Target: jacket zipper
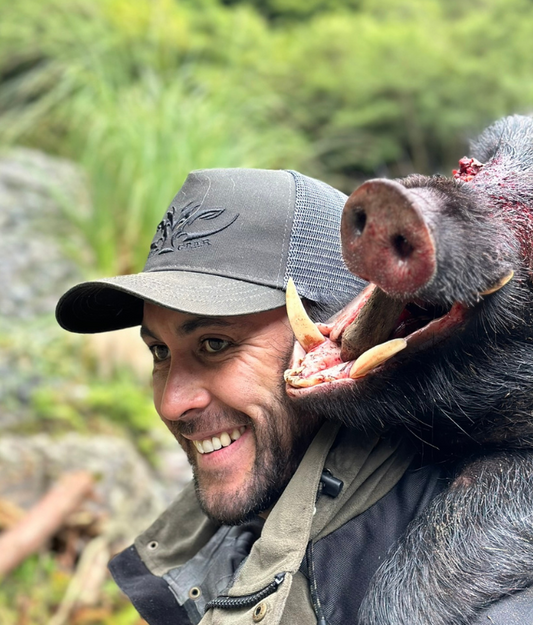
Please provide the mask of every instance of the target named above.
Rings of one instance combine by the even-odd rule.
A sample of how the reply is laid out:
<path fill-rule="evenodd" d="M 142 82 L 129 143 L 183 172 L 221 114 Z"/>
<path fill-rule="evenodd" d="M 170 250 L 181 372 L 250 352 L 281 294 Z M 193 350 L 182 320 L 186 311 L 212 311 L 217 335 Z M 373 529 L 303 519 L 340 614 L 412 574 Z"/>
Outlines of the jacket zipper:
<path fill-rule="evenodd" d="M 286 573 L 283 572 L 276 575 L 273 581 L 261 590 L 251 594 L 238 597 L 220 596 L 212 600 L 206 604 L 206 611 L 211 608 L 226 609 L 230 609 L 248 607 L 254 605 L 275 592 L 282 582 L 284 581 Z"/>

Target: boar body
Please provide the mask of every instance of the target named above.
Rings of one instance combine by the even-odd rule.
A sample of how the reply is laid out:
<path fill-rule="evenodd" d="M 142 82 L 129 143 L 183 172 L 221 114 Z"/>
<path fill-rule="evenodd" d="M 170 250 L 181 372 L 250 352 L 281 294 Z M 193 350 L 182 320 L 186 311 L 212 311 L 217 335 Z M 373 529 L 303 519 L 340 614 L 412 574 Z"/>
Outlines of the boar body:
<path fill-rule="evenodd" d="M 321 327 L 326 341 L 296 361 L 286 375 L 288 394 L 312 413 L 326 414 L 358 429 L 411 437 L 427 459 L 452 461 L 458 468 L 453 481 L 414 522 L 376 575 L 361 609 L 359 622 L 364 625 L 465 625 L 476 620 L 491 603 L 533 584 L 533 262 L 533 119 L 515 115 L 488 128 L 473 146 L 473 158 L 463 158 L 453 178 L 413 176 L 399 180 L 368 180 L 347 200 L 342 225 L 343 254 L 348 267 L 371 285 L 329 325 Z M 391 355 L 378 345 L 391 343 L 400 347 Z"/>

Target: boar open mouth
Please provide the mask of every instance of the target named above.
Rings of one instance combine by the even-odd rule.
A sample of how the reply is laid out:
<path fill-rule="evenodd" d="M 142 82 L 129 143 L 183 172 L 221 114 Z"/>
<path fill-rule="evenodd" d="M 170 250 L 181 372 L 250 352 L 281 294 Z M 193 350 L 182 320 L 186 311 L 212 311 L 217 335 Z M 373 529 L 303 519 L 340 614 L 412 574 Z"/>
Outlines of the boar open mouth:
<path fill-rule="evenodd" d="M 287 313 L 297 339 L 303 350 L 295 356 L 289 370 L 285 372 L 288 394 L 294 394 L 299 389 L 334 383 L 351 383 L 407 362 L 416 353 L 426 351 L 460 333 L 483 297 L 499 290 L 514 276 L 509 272 L 489 288 L 483 287 L 477 290 L 475 281 L 466 280 L 465 284 L 448 290 L 444 298 L 444 286 L 438 253 L 439 243 L 433 223 L 437 215 L 446 211 L 446 196 L 442 190 L 426 187 L 408 188 L 397 181 L 371 180 L 360 186 L 349 198 L 344 209 L 341 224 L 341 239 L 344 259 L 349 270 L 371 283 L 331 323 L 315 326 L 307 317 L 291 281 L 287 287 Z M 449 307 L 435 306 L 419 299 L 425 292 L 428 301 L 450 301 Z"/>
<path fill-rule="evenodd" d="M 335 383 L 350 383 L 381 372 L 386 368 L 400 366 L 403 361 L 419 351 L 431 348 L 459 331 L 464 324 L 470 309 L 458 302 L 447 308 L 416 301 L 403 302 L 391 297 L 374 284 L 368 285 L 352 303 L 347 307 L 329 324 L 314 324 L 307 316 L 292 283 L 287 287 L 287 309 L 291 325 L 301 348 L 295 350 L 291 368 L 284 373 L 289 392 L 310 387 Z"/>

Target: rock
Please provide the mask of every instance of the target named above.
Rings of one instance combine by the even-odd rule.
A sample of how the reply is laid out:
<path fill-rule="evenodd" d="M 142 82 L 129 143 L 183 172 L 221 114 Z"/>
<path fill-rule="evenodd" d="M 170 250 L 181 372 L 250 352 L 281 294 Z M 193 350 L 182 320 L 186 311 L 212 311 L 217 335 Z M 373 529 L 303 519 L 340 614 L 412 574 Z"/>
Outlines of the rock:
<path fill-rule="evenodd" d="M 92 473 L 97 479 L 95 500 L 86 502 L 85 507 L 95 514 L 103 514 L 119 529 L 116 533 L 124 540 L 130 540 L 149 525 L 168 505 L 190 478 L 190 471 L 183 453 L 176 444 L 175 448 L 165 450 L 164 470 L 158 473 L 142 458 L 129 441 L 122 438 L 102 435 L 87 437 L 72 433 L 59 438 L 54 438 L 48 435 L 22 436 L 4 435 L 0 440 L 0 499 L 5 499 L 27 510 L 37 502 L 62 474 L 82 469 Z"/>
<path fill-rule="evenodd" d="M 52 312 L 59 297 L 69 286 L 81 278 L 81 273 L 75 262 L 67 257 L 61 240 L 65 241 L 74 236 L 64 215 L 62 204 L 66 202 L 77 202 L 81 211 L 88 205 L 87 193 L 82 174 L 74 164 L 33 150 L 18 148 L 0 156 L 0 316 L 25 319 Z"/>

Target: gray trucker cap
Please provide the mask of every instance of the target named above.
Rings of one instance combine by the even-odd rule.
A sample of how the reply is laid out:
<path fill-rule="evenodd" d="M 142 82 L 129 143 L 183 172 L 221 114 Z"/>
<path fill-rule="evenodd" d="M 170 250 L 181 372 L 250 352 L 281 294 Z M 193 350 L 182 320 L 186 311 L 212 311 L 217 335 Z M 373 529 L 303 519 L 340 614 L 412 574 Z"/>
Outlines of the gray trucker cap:
<path fill-rule="evenodd" d="M 71 332 L 95 333 L 138 325 L 142 322 L 143 302 L 148 301 L 177 311 L 206 316 L 229 316 L 260 312 L 284 306 L 287 280 L 292 277 L 301 296 L 319 303 L 339 302 L 339 307 L 351 300 L 363 283 L 346 269 L 342 259 L 339 236 L 341 213 L 347 197 L 326 184 L 293 171 L 249 169 L 214 169 L 192 171 L 157 227 L 146 264 L 141 273 L 86 282 L 73 287 L 58 302 L 55 314 L 60 325 Z"/>

